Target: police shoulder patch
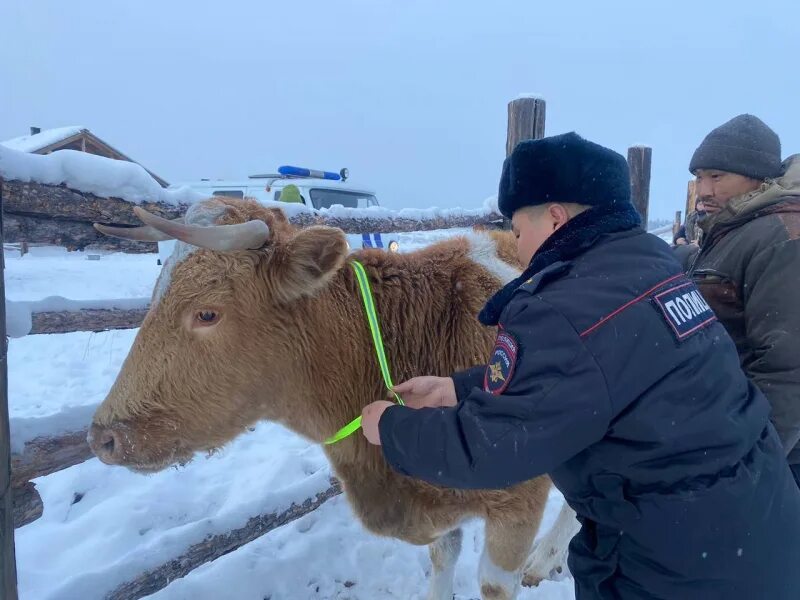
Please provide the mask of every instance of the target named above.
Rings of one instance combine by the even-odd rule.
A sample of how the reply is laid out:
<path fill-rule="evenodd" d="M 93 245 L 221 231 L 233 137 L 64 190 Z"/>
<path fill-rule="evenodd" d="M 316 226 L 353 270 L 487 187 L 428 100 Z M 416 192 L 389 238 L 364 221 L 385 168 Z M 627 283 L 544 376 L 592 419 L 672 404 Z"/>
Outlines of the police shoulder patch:
<path fill-rule="evenodd" d="M 498 334 L 484 377 L 484 390 L 495 395 L 502 394 L 508 386 L 514 373 L 519 347 L 516 339 L 508 332 L 501 330 Z"/>
<path fill-rule="evenodd" d="M 673 286 L 664 291 L 658 293 L 653 297 L 654 301 L 676 338 L 681 341 L 707 326 L 716 320 L 716 316 L 693 282 L 685 282 Z"/>

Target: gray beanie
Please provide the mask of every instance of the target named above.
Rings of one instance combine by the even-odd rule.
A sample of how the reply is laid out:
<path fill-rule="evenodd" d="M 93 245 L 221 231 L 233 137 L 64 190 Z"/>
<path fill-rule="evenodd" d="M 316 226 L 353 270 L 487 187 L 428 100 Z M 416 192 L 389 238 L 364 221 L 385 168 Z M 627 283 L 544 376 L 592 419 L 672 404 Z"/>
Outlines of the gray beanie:
<path fill-rule="evenodd" d="M 738 174 L 758 180 L 778 177 L 781 173 L 781 148 L 779 136 L 756 116 L 743 114 L 732 119 L 709 133 L 697 149 L 691 159 L 689 169 L 693 173 L 699 169 L 714 169 Z"/>

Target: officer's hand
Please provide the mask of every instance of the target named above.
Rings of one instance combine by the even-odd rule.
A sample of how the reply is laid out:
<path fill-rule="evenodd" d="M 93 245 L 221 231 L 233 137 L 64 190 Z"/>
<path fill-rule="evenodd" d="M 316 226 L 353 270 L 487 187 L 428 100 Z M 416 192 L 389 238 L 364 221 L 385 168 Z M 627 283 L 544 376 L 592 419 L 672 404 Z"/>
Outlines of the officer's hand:
<path fill-rule="evenodd" d="M 393 402 L 383 401 L 378 401 L 370 404 L 365 407 L 362 412 L 362 419 L 361 426 L 363 434 L 370 443 L 376 445 L 381 445 L 379 429 L 379 422 L 382 415 L 385 410 L 393 405 Z"/>
<path fill-rule="evenodd" d="M 455 406 L 457 402 L 454 381 L 449 377 L 422 376 L 413 378 L 395 386 L 392 390 L 400 396 L 408 407 L 417 409 L 428 407 L 434 408 Z"/>

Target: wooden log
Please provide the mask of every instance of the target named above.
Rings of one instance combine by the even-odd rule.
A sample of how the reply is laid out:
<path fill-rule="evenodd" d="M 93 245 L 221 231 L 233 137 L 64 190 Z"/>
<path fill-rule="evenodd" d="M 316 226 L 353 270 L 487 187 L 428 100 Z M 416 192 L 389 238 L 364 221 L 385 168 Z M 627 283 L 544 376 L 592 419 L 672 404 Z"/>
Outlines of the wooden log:
<path fill-rule="evenodd" d="M 11 488 L 12 475 L 9 413 L 8 409 L 7 348 L 5 302 L 0 302 L 0 597 L 4 600 L 17 600 L 17 582 L 14 539 L 13 500 Z M 0 248 L 5 242 L 3 235 L 3 204 L 5 197 L 5 183 L 0 180 Z M 4 269 L 4 252 L 0 257 L 0 298 L 5 298 Z"/>
<path fill-rule="evenodd" d="M 152 594 L 164 588 L 171 582 L 186 575 L 201 565 L 212 561 L 233 551 L 267 533 L 313 511 L 328 500 L 342 492 L 339 483 L 332 480 L 329 488 L 299 505 L 293 504 L 288 510 L 253 517 L 242 527 L 223 534 L 211 536 L 202 542 L 193 545 L 182 555 L 142 574 L 138 577 L 117 587 L 106 596 L 106 600 L 135 600 Z"/>
<path fill-rule="evenodd" d="M 541 98 L 518 98 L 508 104 L 507 140 L 506 145 L 506 156 L 510 155 L 518 143 L 525 140 L 544 138 L 545 132 L 546 102 Z"/>
<path fill-rule="evenodd" d="M 438 229 L 469 228 L 478 225 L 492 226 L 500 221 L 501 216 L 494 213 L 476 216 L 451 216 L 419 220 L 409 218 L 395 217 L 375 219 L 371 218 L 333 217 L 325 217 L 311 213 L 302 213 L 290 218 L 290 222 L 299 227 L 307 227 L 313 225 L 324 225 L 341 229 L 346 233 L 355 234 L 380 232 L 387 233 L 426 231 Z"/>
<path fill-rule="evenodd" d="M 96 243 L 110 239 L 93 230 L 92 223 L 96 222 L 112 225 L 142 225 L 132 210 L 134 204 L 115 198 L 102 198 L 65 187 L 40 184 L 32 182 L 6 181 L 5 185 L 13 192 L 12 201 L 4 210 L 15 219 L 10 232 L 18 238 L 17 231 L 30 235 L 35 227 L 43 227 L 41 218 L 57 223 L 56 229 L 67 226 L 65 222 L 72 221 L 81 224 L 81 228 L 70 233 L 75 239 L 76 244 Z M 303 227 L 320 224 L 341 228 L 347 233 L 397 232 L 469 227 L 475 224 L 489 224 L 500 219 L 500 215 L 492 214 L 473 216 L 451 216 L 421 220 L 399 217 L 374 218 L 325 217 L 312 213 L 303 213 L 290 219 L 296 226 Z M 149 211 L 171 219 L 183 215 L 187 206 L 176 207 L 157 203 L 145 203 L 140 205 Z M 52 240 L 58 240 L 56 232 L 48 231 L 40 236 L 42 240 L 26 239 L 28 243 L 48 243 Z M 146 243 L 147 252 L 155 252 L 155 244 Z M 23 241 L 9 237 L 6 242 Z M 69 235 L 64 234 L 65 241 L 69 241 Z"/>
<path fill-rule="evenodd" d="M 532 139 L 541 139 L 545 136 L 546 104 L 545 99 L 528 97 L 513 100 L 508 105 L 506 157 L 510 155 L 519 142 Z M 502 229 L 511 230 L 511 219 L 502 218 Z"/>
<path fill-rule="evenodd" d="M 25 443 L 22 454 L 11 454 L 12 473 L 11 478 L 11 488 L 13 499 L 13 513 L 14 527 L 21 527 L 39 518 L 43 511 L 43 503 L 31 479 L 47 475 L 83 462 L 93 456 L 86 440 L 87 428 L 79 431 L 68 432 L 55 436 L 46 436 L 38 437 Z"/>
<path fill-rule="evenodd" d="M 26 482 L 23 486 L 12 488 L 13 494 L 13 507 L 14 527 L 19 528 L 32 522 L 39 518 L 43 513 L 43 503 L 34 483 L 30 482 Z"/>
<path fill-rule="evenodd" d="M 687 186 L 687 195 L 685 211 L 685 215 L 688 217 L 689 214 L 695 210 L 697 197 L 696 194 L 696 184 L 695 180 L 689 180 Z"/>
<path fill-rule="evenodd" d="M 628 164 L 630 169 L 632 201 L 640 216 L 645 227 L 648 221 L 649 205 L 649 193 L 651 174 L 652 148 L 643 146 L 635 146 L 628 149 Z"/>
<path fill-rule="evenodd" d="M 4 185 L 5 194 L 4 201 L 4 209 L 6 213 L 55 218 L 74 221 L 111 223 L 122 225 L 141 225 L 140 221 L 133 212 L 133 203 L 117 198 L 102 198 L 90 193 L 80 192 L 62 185 L 48 185 L 35 182 L 24 182 L 16 180 L 5 180 Z M 140 205 L 149 211 L 169 219 L 177 217 L 185 212 L 186 206 L 176 206 L 155 202 L 144 202 Z"/>
<path fill-rule="evenodd" d="M 6 242 L 60 245 L 72 249 L 97 248 L 133 252 L 157 252 L 157 245 L 153 243 L 134 242 L 103 236 L 91 226 L 95 222 L 111 225 L 142 225 L 132 211 L 133 205 L 126 201 L 114 198 L 102 198 L 61 186 L 46 185 L 33 182 L 5 181 L 4 185 L 12 191 L 12 202 L 4 209 L 8 220 Z M 450 216 L 419 220 L 397 216 L 383 218 L 322 216 L 314 213 L 302 213 L 289 219 L 297 226 L 324 225 L 340 228 L 347 233 L 402 232 L 468 227 L 478 224 L 489 226 L 502 220 L 498 214 Z M 144 202 L 140 206 L 154 213 L 170 219 L 181 216 L 187 207 Z"/>
<path fill-rule="evenodd" d="M 32 479 L 53 473 L 80 463 L 91 458 L 93 454 L 86 440 L 87 429 L 63 433 L 57 436 L 44 436 L 35 438 L 25 443 L 21 454 L 11 454 L 11 486 L 16 487 L 22 487 Z"/>
<path fill-rule="evenodd" d="M 149 309 L 142 309 L 125 310 L 113 309 L 85 309 L 77 311 L 64 311 L 42 312 L 32 314 L 32 328 L 29 334 L 44 334 L 63 333 L 79 331 L 91 331 L 96 332 L 120 329 L 132 329 L 140 326 Z"/>
<path fill-rule="evenodd" d="M 64 247 L 70 250 L 97 249 L 110 250 L 134 253 L 157 253 L 157 244 L 149 242 L 137 242 L 105 236 L 96 230 L 90 222 L 79 221 L 36 215 L 36 216 L 11 213 L 4 214 L 6 229 L 6 243 L 21 243 L 54 245 Z"/>

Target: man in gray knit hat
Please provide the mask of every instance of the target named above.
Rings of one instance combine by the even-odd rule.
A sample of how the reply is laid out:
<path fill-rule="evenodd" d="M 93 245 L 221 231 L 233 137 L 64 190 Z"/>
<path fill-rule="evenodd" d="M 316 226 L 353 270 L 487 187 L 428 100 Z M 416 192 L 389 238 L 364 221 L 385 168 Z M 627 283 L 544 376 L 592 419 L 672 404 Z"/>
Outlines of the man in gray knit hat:
<path fill-rule="evenodd" d="M 796 480 L 800 483 L 800 155 L 794 155 L 782 162 L 780 141 L 776 133 L 755 116 L 744 114 L 736 117 L 709 133 L 692 156 L 689 169 L 695 175 L 698 200 L 703 202 L 707 214 L 699 224 L 703 234 L 700 250 L 689 263 L 689 273 L 735 342 L 743 369 L 770 401 L 772 408 L 771 418 L 779 434 Z"/>

